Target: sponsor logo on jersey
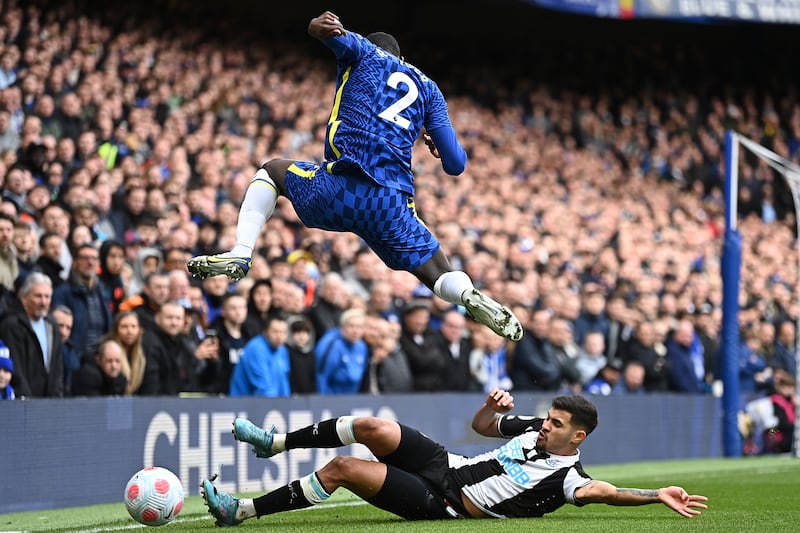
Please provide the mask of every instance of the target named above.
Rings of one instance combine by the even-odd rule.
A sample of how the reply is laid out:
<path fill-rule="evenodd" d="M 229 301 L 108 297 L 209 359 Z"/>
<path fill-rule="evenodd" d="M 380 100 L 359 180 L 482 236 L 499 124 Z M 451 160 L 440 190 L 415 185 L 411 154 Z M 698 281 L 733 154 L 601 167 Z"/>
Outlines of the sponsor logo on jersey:
<path fill-rule="evenodd" d="M 525 461 L 525 455 L 522 447 L 522 443 L 520 439 L 513 439 L 498 449 L 497 461 L 502 465 L 505 472 L 517 483 L 521 485 L 526 485 L 531 481 L 530 477 L 525 471 L 522 465 L 518 461 Z"/>

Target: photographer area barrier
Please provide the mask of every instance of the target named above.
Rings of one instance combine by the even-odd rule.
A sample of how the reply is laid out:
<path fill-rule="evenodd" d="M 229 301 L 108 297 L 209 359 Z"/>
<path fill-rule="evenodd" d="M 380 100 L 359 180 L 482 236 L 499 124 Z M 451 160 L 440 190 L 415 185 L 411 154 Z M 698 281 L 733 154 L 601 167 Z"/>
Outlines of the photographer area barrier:
<path fill-rule="evenodd" d="M 341 415 L 372 415 L 399 420 L 420 430 L 455 453 L 474 455 L 500 446 L 501 440 L 484 438 L 470 430 L 471 417 L 486 397 L 481 394 L 417 394 L 373 396 L 364 395 L 281 398 L 78 398 L 58 400 L 9 401 L 0 403 L 0 514 L 122 501 L 123 490 L 131 475 L 144 466 L 164 466 L 179 476 L 188 495 L 197 495 L 199 480 L 219 472 L 219 489 L 234 492 L 261 492 L 273 489 L 323 466 L 336 454 L 372 457 L 361 444 L 335 449 L 293 450 L 264 461 L 253 456 L 247 444 L 235 442 L 231 433 L 231 421 L 239 415 L 283 432 Z M 651 395 L 592 397 L 599 410 L 600 425 L 581 447 L 582 462 L 589 475 L 593 465 L 653 460 L 719 457 L 722 453 L 720 400 L 709 396 Z M 516 414 L 544 415 L 551 404 L 552 395 L 515 393 Z"/>

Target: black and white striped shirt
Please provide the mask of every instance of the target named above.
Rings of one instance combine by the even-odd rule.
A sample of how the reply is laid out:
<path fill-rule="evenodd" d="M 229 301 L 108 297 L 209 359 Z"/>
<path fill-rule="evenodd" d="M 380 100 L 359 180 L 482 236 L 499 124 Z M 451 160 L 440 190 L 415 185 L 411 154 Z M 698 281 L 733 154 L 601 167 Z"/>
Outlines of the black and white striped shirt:
<path fill-rule="evenodd" d="M 509 416 L 498 417 L 498 429 L 503 436 L 511 438 L 508 442 L 499 448 L 472 458 L 449 454 L 449 478 L 455 487 L 459 487 L 475 506 L 490 516 L 499 518 L 526 517 L 538 517 L 553 511 L 567 503 L 579 506 L 584 505 L 575 499 L 575 490 L 591 482 L 591 478 L 584 472 L 580 463 L 580 451 L 571 456 L 561 456 L 537 452 L 535 448 L 536 439 L 543 422 L 541 418 Z"/>

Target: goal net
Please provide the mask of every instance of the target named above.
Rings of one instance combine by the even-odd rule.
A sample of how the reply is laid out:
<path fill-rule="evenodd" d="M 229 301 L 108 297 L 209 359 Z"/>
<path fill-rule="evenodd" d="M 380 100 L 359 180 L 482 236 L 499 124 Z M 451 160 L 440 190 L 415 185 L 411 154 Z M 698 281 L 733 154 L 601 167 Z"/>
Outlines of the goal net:
<path fill-rule="evenodd" d="M 800 166 L 742 135 L 729 130 L 726 134 L 725 207 L 725 230 L 722 260 L 723 296 L 722 332 L 720 348 L 722 379 L 724 384 L 723 397 L 723 443 L 726 456 L 738 456 L 742 455 L 742 441 L 738 424 L 738 414 L 743 406 L 739 388 L 739 352 L 741 341 L 739 317 L 740 283 L 742 268 L 742 236 L 738 228 L 740 189 L 740 149 L 746 150 L 784 179 L 791 194 L 794 206 L 794 220 L 797 237 L 794 242 L 794 250 L 785 250 L 786 261 L 794 263 L 786 265 L 785 272 L 791 275 L 791 293 L 795 299 L 793 313 L 796 327 L 794 344 L 795 368 L 795 383 L 800 385 L 800 302 L 797 288 L 800 283 L 800 178 Z M 795 422 L 792 451 L 796 457 L 800 457 L 800 405 L 795 405 Z"/>

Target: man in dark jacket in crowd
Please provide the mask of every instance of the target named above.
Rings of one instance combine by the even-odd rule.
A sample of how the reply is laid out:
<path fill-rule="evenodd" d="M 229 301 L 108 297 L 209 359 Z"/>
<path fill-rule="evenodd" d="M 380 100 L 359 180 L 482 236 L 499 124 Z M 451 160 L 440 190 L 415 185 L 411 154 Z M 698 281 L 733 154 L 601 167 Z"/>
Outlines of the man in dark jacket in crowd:
<path fill-rule="evenodd" d="M 8 314 L 0 323 L 0 337 L 9 348 L 15 369 L 12 384 L 17 397 L 62 397 L 64 392 L 63 373 L 62 340 L 57 326 L 49 316 L 52 297 L 52 283 L 49 277 L 39 272 L 33 272 L 25 280 L 17 293 L 23 309 Z"/>
<path fill-rule="evenodd" d="M 80 368 L 73 377 L 72 388 L 73 396 L 124 396 L 127 380 L 122 371 L 122 360 L 126 356 L 123 348 L 115 340 L 105 340 L 100 344 L 96 357 L 85 358 Z"/>
<path fill-rule="evenodd" d="M 170 301 L 161 306 L 155 317 L 156 327 L 153 331 L 145 331 L 143 338 L 143 348 L 145 352 L 148 368 L 152 366 L 158 369 L 159 381 L 158 395 L 176 395 L 181 392 L 199 391 L 198 374 L 199 368 L 198 360 L 190 348 L 183 330 L 186 311 L 182 305 L 176 302 Z"/>

